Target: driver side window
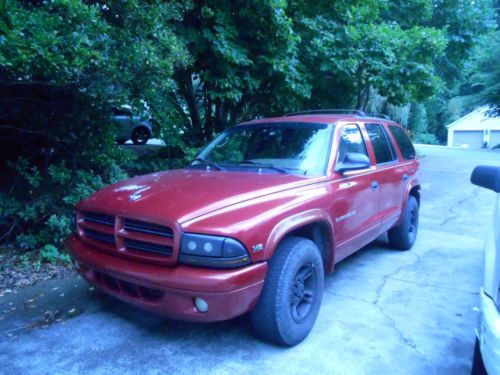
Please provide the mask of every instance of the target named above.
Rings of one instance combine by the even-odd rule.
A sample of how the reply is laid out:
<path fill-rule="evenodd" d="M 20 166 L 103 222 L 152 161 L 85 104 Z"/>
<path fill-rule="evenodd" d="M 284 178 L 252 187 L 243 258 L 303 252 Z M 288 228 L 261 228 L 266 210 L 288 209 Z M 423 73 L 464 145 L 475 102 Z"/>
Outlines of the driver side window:
<path fill-rule="evenodd" d="M 349 124 L 344 126 L 341 130 L 339 144 L 337 162 L 338 163 L 343 161 L 347 153 L 358 153 L 366 155 L 368 157 L 367 149 L 360 130 L 359 126 L 355 124 Z"/>

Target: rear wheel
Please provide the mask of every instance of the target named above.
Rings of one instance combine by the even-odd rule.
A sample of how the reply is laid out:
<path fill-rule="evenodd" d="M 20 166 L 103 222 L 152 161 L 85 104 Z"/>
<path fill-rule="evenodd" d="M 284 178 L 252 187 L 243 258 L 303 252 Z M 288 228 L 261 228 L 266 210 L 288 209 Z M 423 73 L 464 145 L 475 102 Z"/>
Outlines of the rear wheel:
<path fill-rule="evenodd" d="M 395 248 L 401 250 L 409 250 L 413 245 L 416 240 L 418 231 L 419 217 L 419 206 L 415 197 L 409 195 L 404 211 L 401 224 L 400 225 L 389 230 L 388 234 L 390 245 Z"/>
<path fill-rule="evenodd" d="M 146 143 L 148 141 L 149 137 L 149 132 L 147 128 L 143 126 L 142 126 L 135 128 L 132 134 L 131 138 L 134 144 L 138 145 L 142 145 Z"/>
<path fill-rule="evenodd" d="M 251 314 L 251 321 L 255 332 L 259 337 L 276 344 L 286 346 L 292 346 L 298 344 L 308 335 L 316 320 L 321 303 L 324 279 L 322 259 L 318 247 L 310 240 L 298 237 L 289 237 L 282 241 L 269 263 L 268 274 L 258 303 L 255 309 Z"/>

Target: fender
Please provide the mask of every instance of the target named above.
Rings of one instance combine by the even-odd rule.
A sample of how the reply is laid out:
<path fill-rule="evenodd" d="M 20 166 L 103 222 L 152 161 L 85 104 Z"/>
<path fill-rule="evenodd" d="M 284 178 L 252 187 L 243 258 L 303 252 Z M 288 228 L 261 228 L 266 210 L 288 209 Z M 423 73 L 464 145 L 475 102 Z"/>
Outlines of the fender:
<path fill-rule="evenodd" d="M 421 190 L 420 185 L 418 179 L 415 178 L 410 181 L 407 186 L 405 190 L 405 192 L 403 196 L 403 200 L 401 204 L 402 209 L 401 212 L 400 218 L 398 220 L 396 224 L 396 226 L 400 225 L 401 221 L 403 217 L 404 211 L 406 207 L 406 204 L 408 200 L 410 193 L 410 192 L 415 186 L 419 186 L 419 191 Z"/>
<path fill-rule="evenodd" d="M 267 240 L 263 257 L 265 259 L 270 259 L 273 255 L 280 241 L 288 234 L 294 230 L 311 223 L 320 223 L 325 224 L 329 232 L 329 238 L 327 239 L 330 246 L 327 250 L 325 266 L 325 272 L 330 274 L 333 270 L 335 256 L 334 255 L 334 235 L 333 224 L 331 220 L 330 215 L 321 209 L 312 209 L 287 217 L 274 226 Z"/>

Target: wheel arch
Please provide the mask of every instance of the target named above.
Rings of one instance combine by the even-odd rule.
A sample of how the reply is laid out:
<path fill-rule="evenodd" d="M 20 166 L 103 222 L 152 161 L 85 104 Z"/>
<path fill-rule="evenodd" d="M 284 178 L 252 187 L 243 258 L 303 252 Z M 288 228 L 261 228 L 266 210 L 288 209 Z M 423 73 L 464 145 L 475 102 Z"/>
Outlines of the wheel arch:
<path fill-rule="evenodd" d="M 408 199 L 410 195 L 411 196 L 415 197 L 419 206 L 420 206 L 421 192 L 420 194 L 421 188 L 420 184 L 417 184 L 410 188 L 406 197 L 406 199 Z"/>
<path fill-rule="evenodd" d="M 274 227 L 269 236 L 266 244 L 264 257 L 269 260 L 273 255 L 281 241 L 290 236 L 295 236 L 307 238 L 314 242 L 320 250 L 324 262 L 325 273 L 329 273 L 333 272 L 334 262 L 334 236 L 333 225 L 329 216 L 326 212 L 320 209 L 312 209 L 286 218 L 281 221 Z"/>
<path fill-rule="evenodd" d="M 407 202 L 410 196 L 414 196 L 417 201 L 418 206 L 420 207 L 421 199 L 421 186 L 419 183 L 415 182 L 416 183 L 409 184 L 406 188 L 401 207 L 401 213 L 400 217 L 395 225 L 395 226 L 399 226 L 400 225 L 403 218 L 403 214 L 404 214 Z"/>

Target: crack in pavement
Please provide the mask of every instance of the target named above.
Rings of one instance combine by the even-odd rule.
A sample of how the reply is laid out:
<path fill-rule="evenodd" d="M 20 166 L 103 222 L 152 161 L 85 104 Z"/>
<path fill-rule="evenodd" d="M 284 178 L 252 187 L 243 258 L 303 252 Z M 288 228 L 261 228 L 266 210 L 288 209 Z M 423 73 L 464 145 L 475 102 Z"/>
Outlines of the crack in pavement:
<path fill-rule="evenodd" d="M 477 197 L 479 188 L 477 187 L 472 190 L 472 194 L 469 195 L 465 197 L 458 201 L 454 207 L 452 207 L 448 208 L 448 212 L 452 215 L 443 220 L 440 224 L 441 226 L 445 225 L 451 221 L 461 216 L 462 215 L 454 210 L 468 200 Z"/>
<path fill-rule="evenodd" d="M 423 359 L 427 360 L 426 356 L 418 350 L 417 345 L 410 339 L 406 337 L 398 327 L 394 319 L 389 316 L 380 303 L 380 299 L 382 291 L 386 285 L 388 279 L 394 280 L 403 281 L 393 277 L 403 269 L 407 267 L 410 267 L 421 261 L 420 255 L 414 252 L 413 253 L 409 253 L 415 257 L 414 261 L 399 266 L 397 269 L 390 273 L 383 276 L 382 283 L 376 288 L 376 297 L 372 302 L 364 299 L 346 295 L 344 295 L 325 289 L 324 291 L 329 294 L 358 301 L 367 304 L 375 306 L 386 320 L 387 320 L 402 342 L 409 347 L 419 356 Z M 432 251 L 433 249 L 428 250 Z"/>
<path fill-rule="evenodd" d="M 424 283 L 420 283 L 408 280 L 401 279 L 393 277 L 387 277 L 390 279 L 396 281 L 413 284 L 414 285 L 426 287 L 430 287 L 440 289 L 448 290 L 456 292 L 468 294 L 477 295 L 479 294 L 479 292 L 467 291 L 459 289 L 448 287 L 441 286 L 433 284 Z"/>
<path fill-rule="evenodd" d="M 416 258 L 413 262 L 399 266 L 396 270 L 384 276 L 381 284 L 376 290 L 376 297 L 371 304 L 377 308 L 384 317 L 390 324 L 401 340 L 408 346 L 418 355 L 425 360 L 428 360 L 423 353 L 419 351 L 416 344 L 410 339 L 405 336 L 402 331 L 398 328 L 396 323 L 394 319 L 385 311 L 383 307 L 380 303 L 380 299 L 382 291 L 386 285 L 388 279 L 390 279 L 398 273 L 404 268 L 412 266 L 417 263 L 421 261 L 420 257 L 417 253 L 413 252 L 412 255 Z"/>
<path fill-rule="evenodd" d="M 367 300 L 360 298 L 355 297 L 341 294 L 326 289 L 323 291 L 329 294 L 345 298 L 350 299 L 364 303 L 369 304 L 371 304 L 371 302 Z"/>

